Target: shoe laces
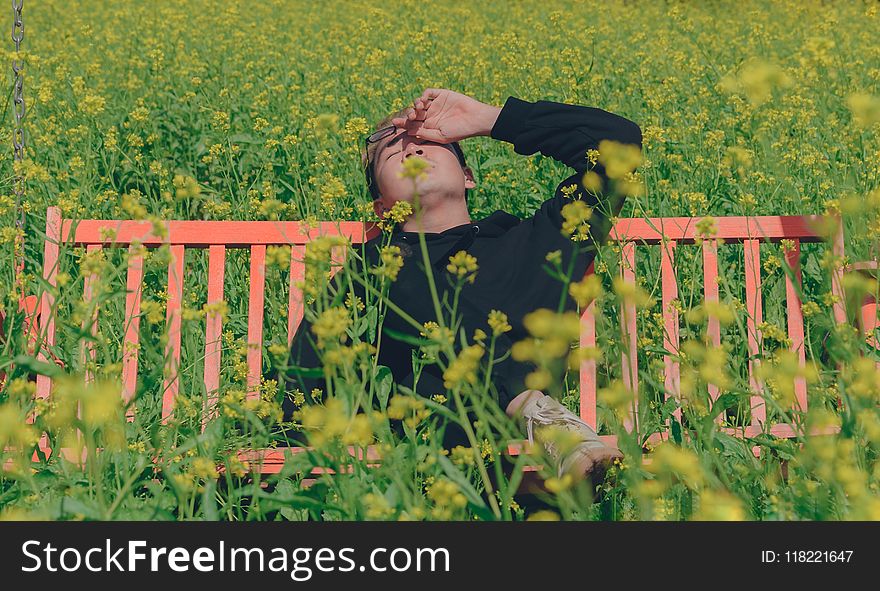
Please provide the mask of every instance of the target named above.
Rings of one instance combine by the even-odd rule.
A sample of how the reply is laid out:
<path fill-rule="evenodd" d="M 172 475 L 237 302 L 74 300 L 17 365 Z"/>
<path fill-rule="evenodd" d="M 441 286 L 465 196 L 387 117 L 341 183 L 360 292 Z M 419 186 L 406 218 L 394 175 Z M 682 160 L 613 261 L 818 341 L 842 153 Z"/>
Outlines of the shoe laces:
<path fill-rule="evenodd" d="M 531 443 L 534 443 L 534 430 L 535 424 L 539 425 L 556 426 L 572 431 L 582 432 L 585 427 L 590 428 L 581 419 L 569 411 L 559 403 L 554 404 L 555 400 L 551 399 L 547 402 L 549 397 L 539 401 L 536 405 L 537 411 L 531 414 L 527 418 L 526 429 L 528 438 Z M 540 403 L 545 401 L 545 405 Z"/>

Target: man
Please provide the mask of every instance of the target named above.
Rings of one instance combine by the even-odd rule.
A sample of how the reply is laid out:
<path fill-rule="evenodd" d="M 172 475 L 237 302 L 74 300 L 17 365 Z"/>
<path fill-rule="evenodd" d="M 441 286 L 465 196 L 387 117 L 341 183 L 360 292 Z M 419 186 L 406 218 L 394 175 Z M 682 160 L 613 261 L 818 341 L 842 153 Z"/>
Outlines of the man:
<path fill-rule="evenodd" d="M 382 218 L 399 202 L 413 202 L 413 179 L 400 176 L 408 159 L 419 157 L 428 163 L 423 175 L 415 180 L 419 211 L 394 228 L 390 244 L 400 247 L 404 263 L 388 297 L 419 323 L 437 320 L 422 260 L 418 233 L 424 234 L 437 290 L 449 288 L 444 276 L 450 256 L 464 250 L 478 260 L 479 270 L 474 282 L 465 284 L 459 303 L 465 335 L 471 336 L 477 328 L 489 332 L 486 319 L 492 309 L 506 313 L 511 330 L 497 337 L 496 355 L 529 336 L 522 322 L 525 315 L 541 307 L 556 310 L 563 299 L 567 310 L 577 309 L 561 281 L 544 272 L 548 252 L 560 251 L 563 270 L 573 261 L 573 281 L 583 277 L 596 252 L 592 241 L 604 241 L 610 228 L 609 218 L 619 212 L 624 197 L 608 193 L 609 181 L 601 163 L 590 164 L 587 151 L 597 149 L 602 139 L 641 146 L 641 130 L 635 123 L 597 108 L 542 101 L 532 103 L 509 96 L 503 108 L 484 104 L 470 97 L 446 89 L 427 89 L 408 109 L 380 123 L 368 139 L 364 166 L 376 213 Z M 500 210 L 480 221 L 472 220 L 467 207 L 467 192 L 477 184 L 457 142 L 477 135 L 512 143 L 517 154 L 530 155 L 538 151 L 567 165 L 577 171 L 558 185 L 555 195 L 543 203 L 533 216 L 524 220 Z M 603 471 L 622 452 L 601 442 L 593 429 L 549 395 L 525 387 L 525 377 L 535 366 L 508 358 L 494 367 L 492 379 L 500 405 L 530 436 L 536 427 L 553 426 L 577 433 L 579 443 L 562 457 L 549 446 L 559 472 L 579 477 Z M 397 384 L 414 387 L 411 343 L 383 335 L 378 362 L 389 367 Z M 562 233 L 564 206 L 580 198 L 592 207 L 591 241 L 576 243 Z M 292 344 L 290 365 L 308 368 L 320 367 L 308 321 L 304 321 Z M 416 390 L 425 396 L 446 391 L 438 366 L 429 364 L 418 377 Z M 418 337 L 418 333 L 396 313 L 388 312 L 383 329 Z M 582 180 L 591 169 L 601 184 L 599 191 L 587 191 Z M 294 372 L 294 386 L 308 393 L 315 383 Z M 375 262 L 379 238 L 366 242 L 365 254 Z"/>

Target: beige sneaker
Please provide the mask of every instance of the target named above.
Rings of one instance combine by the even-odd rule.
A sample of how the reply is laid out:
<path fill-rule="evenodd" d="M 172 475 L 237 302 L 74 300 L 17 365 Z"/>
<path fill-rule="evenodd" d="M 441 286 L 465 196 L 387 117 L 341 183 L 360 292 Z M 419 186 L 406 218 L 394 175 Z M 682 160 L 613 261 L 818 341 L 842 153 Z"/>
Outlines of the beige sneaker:
<path fill-rule="evenodd" d="M 570 474 L 578 478 L 589 477 L 596 482 L 604 479 L 604 474 L 616 459 L 623 459 L 623 454 L 618 448 L 604 443 L 593 429 L 580 418 L 550 396 L 544 395 L 530 400 L 523 405 L 520 411 L 520 422 L 530 443 L 534 443 L 535 431 L 544 428 L 559 429 L 574 435 L 575 444 L 566 446 L 562 452 L 552 437 L 545 438 L 543 444 L 549 456 L 555 461 L 558 475 Z"/>

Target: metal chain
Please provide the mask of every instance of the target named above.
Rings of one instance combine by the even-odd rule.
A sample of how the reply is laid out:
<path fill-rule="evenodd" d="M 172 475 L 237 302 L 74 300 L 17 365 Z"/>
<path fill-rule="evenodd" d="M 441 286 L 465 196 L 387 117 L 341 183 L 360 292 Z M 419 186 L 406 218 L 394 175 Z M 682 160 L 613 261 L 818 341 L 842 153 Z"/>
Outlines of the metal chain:
<path fill-rule="evenodd" d="M 25 116 L 25 106 L 23 94 L 23 78 L 22 74 L 23 64 L 19 60 L 20 45 L 24 36 L 24 29 L 22 21 L 22 12 L 23 0 L 12 0 L 13 15 L 12 38 L 15 45 L 15 55 L 12 60 L 12 70 L 14 75 L 13 108 L 15 123 L 13 131 L 14 163 L 19 163 L 19 168 L 24 159 L 25 139 L 22 121 Z M 14 172 L 13 185 L 16 201 L 16 207 L 15 272 L 17 285 L 21 282 L 24 265 L 23 233 L 25 218 L 25 211 L 22 203 L 25 191 L 25 180 L 21 172 Z"/>

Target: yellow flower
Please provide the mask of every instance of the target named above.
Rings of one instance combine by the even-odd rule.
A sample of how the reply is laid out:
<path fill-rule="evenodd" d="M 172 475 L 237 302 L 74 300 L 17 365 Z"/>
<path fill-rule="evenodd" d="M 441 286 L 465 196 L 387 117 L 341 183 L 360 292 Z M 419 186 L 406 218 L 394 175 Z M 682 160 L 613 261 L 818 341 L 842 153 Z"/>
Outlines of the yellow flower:
<path fill-rule="evenodd" d="M 345 123 L 342 136 L 345 142 L 351 144 L 359 144 L 362 138 L 370 129 L 365 117 L 355 117 Z"/>
<path fill-rule="evenodd" d="M 192 463 L 192 472 L 196 477 L 206 479 L 216 479 L 219 475 L 214 461 L 208 458 L 202 457 L 195 457 Z"/>
<path fill-rule="evenodd" d="M 449 365 L 443 374 L 445 388 L 454 388 L 465 383 L 474 385 L 477 381 L 477 370 L 479 366 L 479 362 L 484 353 L 484 348 L 478 344 L 464 348 L 461 352 Z"/>
<path fill-rule="evenodd" d="M 392 517 L 395 511 L 384 496 L 373 493 L 367 493 L 363 498 L 363 503 L 366 510 L 364 515 L 368 519 L 386 519 Z"/>
<path fill-rule="evenodd" d="M 453 463 L 457 465 L 468 466 L 473 466 L 475 463 L 475 458 L 473 450 L 469 448 L 458 445 L 453 448 L 450 453 L 450 458 Z"/>
<path fill-rule="evenodd" d="M 704 474 L 698 457 L 693 451 L 669 442 L 661 442 L 652 453 L 652 462 L 646 466 L 646 470 L 654 474 L 659 478 L 669 478 L 674 477 L 679 479 L 691 489 L 696 489 L 704 483 Z"/>
<path fill-rule="evenodd" d="M 497 336 L 510 331 L 512 328 L 509 324 L 507 315 L 500 311 L 494 309 L 490 311 L 488 318 L 488 324 L 491 329 L 494 336 Z"/>
<path fill-rule="evenodd" d="M 732 94 L 744 94 L 752 105 L 759 106 L 771 98 L 771 91 L 776 88 L 787 88 L 793 85 L 793 79 L 778 65 L 758 59 L 750 59 L 741 65 L 738 71 L 727 74 L 717 85 L 719 89 Z"/>
<path fill-rule="evenodd" d="M 563 235 L 570 238 L 574 241 L 583 241 L 589 239 L 590 224 L 588 222 L 592 214 L 591 208 L 584 202 L 580 200 L 575 200 L 562 207 L 561 212 L 563 218 L 563 222 L 561 231 Z"/>
<path fill-rule="evenodd" d="M 346 331 L 351 322 L 348 311 L 342 307 L 333 307 L 325 310 L 312 325 L 311 330 L 318 338 L 318 347 L 323 348 L 327 346 L 328 341 L 340 342 L 344 342 L 347 337 Z"/>
<path fill-rule="evenodd" d="M 851 111 L 853 116 L 853 122 L 859 127 L 867 129 L 876 123 L 880 121 L 880 98 L 866 93 L 852 93 L 847 99 L 847 105 Z"/>
<path fill-rule="evenodd" d="M 581 282 L 572 282 L 569 286 L 569 293 L 582 309 L 587 306 L 593 301 L 604 293 L 601 280 L 596 274 L 591 274 L 584 277 Z"/>
<path fill-rule="evenodd" d="M 4 449 L 9 444 L 21 447 L 27 447 L 32 445 L 38 441 L 39 437 L 34 427 L 23 420 L 24 416 L 19 407 L 8 402 L 0 405 L 0 449 Z"/>
<path fill-rule="evenodd" d="M 197 180 L 189 176 L 179 175 L 174 175 L 173 184 L 175 188 L 175 197 L 179 200 L 198 197 L 201 193 L 201 188 Z"/>
<path fill-rule="evenodd" d="M 272 266 L 277 266 L 283 269 L 287 269 L 290 265 L 291 247 L 286 245 L 268 245 L 266 251 L 266 264 Z"/>
<path fill-rule="evenodd" d="M 385 218 L 397 223 L 403 223 L 413 212 L 412 206 L 409 202 L 403 201 L 397 201 L 386 214 Z"/>
<path fill-rule="evenodd" d="M 540 510 L 531 514 L 525 521 L 559 521 L 560 517 L 558 513 L 550 510 Z"/>
<path fill-rule="evenodd" d="M 710 216 L 705 216 L 697 222 L 695 226 L 696 234 L 699 239 L 709 239 L 717 235 L 718 231 L 716 220 Z"/>
<path fill-rule="evenodd" d="M 426 160 L 417 156 L 414 156 L 406 159 L 403 165 L 403 170 L 396 175 L 400 178 L 410 178 L 415 179 L 420 177 L 424 178 L 425 176 L 424 171 L 428 169 L 430 165 Z"/>
<path fill-rule="evenodd" d="M 633 282 L 624 280 L 622 277 L 615 277 L 612 282 L 614 291 L 624 302 L 633 304 L 639 308 L 647 308 L 653 306 L 653 300 L 648 293 L 643 290 L 640 286 Z"/>
<path fill-rule="evenodd" d="M 401 249 L 397 246 L 383 246 L 380 251 L 380 255 L 381 265 L 373 267 L 372 272 L 381 277 L 385 277 L 392 281 L 396 280 L 398 274 L 404 263 L 401 253 Z"/>
<path fill-rule="evenodd" d="M 598 393 L 598 400 L 605 406 L 614 410 L 616 414 L 621 417 L 627 416 L 632 408 L 634 397 L 634 393 L 630 389 L 626 387 L 622 380 L 614 380 L 608 387 L 600 389 Z"/>
<path fill-rule="evenodd" d="M 122 394 L 120 385 L 114 382 L 106 381 L 99 381 L 80 391 L 80 398 L 82 405 L 82 419 L 86 425 L 97 427 L 105 426 L 119 417 L 122 405 Z"/>
<path fill-rule="evenodd" d="M 565 474 L 560 477 L 552 477 L 547 479 L 544 484 L 548 491 L 555 494 L 562 492 L 570 488 L 573 484 L 574 480 L 571 474 Z"/>
<path fill-rule="evenodd" d="M 629 173 L 633 172 L 643 161 L 641 149 L 637 145 L 629 144 L 625 144 L 611 140 L 602 140 L 599 145 L 599 153 L 598 160 L 604 166 L 606 174 L 610 179 L 622 179 Z"/>
<path fill-rule="evenodd" d="M 693 520 L 700 521 L 743 521 L 748 518 L 742 503 L 739 499 L 726 491 L 705 490 L 699 497 L 699 507 L 693 516 Z"/>
<path fill-rule="evenodd" d="M 400 395 L 395 395 L 389 403 L 386 413 L 389 419 L 398 420 L 404 420 L 404 423 L 411 427 L 415 427 L 430 415 L 430 411 L 425 408 L 425 404 L 422 400 L 412 397 Z"/>
<path fill-rule="evenodd" d="M 463 278 L 473 284 L 478 268 L 477 259 L 465 251 L 461 250 L 449 258 L 450 262 L 447 266 L 447 271 L 460 279 Z"/>
<path fill-rule="evenodd" d="M 314 118 L 312 122 L 316 130 L 329 131 L 336 131 L 338 127 L 339 115 L 332 113 L 321 113 Z"/>

